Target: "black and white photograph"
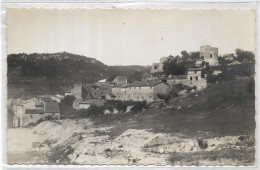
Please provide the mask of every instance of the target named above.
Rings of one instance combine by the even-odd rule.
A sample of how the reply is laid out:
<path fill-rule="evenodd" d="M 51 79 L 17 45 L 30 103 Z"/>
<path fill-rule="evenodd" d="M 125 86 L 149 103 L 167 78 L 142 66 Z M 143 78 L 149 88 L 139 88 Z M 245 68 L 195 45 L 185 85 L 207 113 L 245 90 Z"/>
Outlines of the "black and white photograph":
<path fill-rule="evenodd" d="M 256 9 L 210 9 L 196 8 L 152 9 L 147 8 L 125 9 L 115 8 L 109 9 L 93 8 L 6 8 L 6 15 L 7 95 L 6 102 L 6 150 L 7 164 L 12 165 L 110 165 L 201 166 L 256 166 L 256 96 L 255 92 L 256 60 Z"/>

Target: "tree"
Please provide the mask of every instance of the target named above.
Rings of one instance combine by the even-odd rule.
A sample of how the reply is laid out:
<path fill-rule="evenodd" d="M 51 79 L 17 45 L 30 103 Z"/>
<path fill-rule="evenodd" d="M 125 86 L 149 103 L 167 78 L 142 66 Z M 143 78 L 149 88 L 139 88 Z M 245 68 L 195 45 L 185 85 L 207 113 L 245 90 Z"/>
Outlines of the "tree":
<path fill-rule="evenodd" d="M 185 51 L 181 51 L 183 61 L 188 60 L 186 59 L 190 58 L 190 56 L 187 51 L 183 50 Z"/>
<path fill-rule="evenodd" d="M 255 56 L 253 52 L 249 51 L 245 51 L 241 49 L 236 49 L 235 54 L 236 52 L 237 59 L 239 62 L 246 61 L 253 61 L 254 63 L 255 59 Z"/>
<path fill-rule="evenodd" d="M 142 78 L 143 72 L 139 71 L 136 71 L 132 73 L 129 77 L 129 82 L 140 81 L 142 81 Z"/>
<path fill-rule="evenodd" d="M 163 64 L 163 70 L 166 75 L 171 75 L 169 74 L 176 75 L 181 75 L 186 73 L 186 68 L 184 63 L 182 62 L 177 63 L 177 60 L 175 59 L 168 61 Z"/>
<path fill-rule="evenodd" d="M 159 94 L 161 93 L 157 94 L 158 98 L 162 99 L 162 101 L 163 99 L 165 103 L 168 103 L 170 101 L 171 97 L 171 95 L 167 94 Z"/>
<path fill-rule="evenodd" d="M 61 101 L 62 104 L 66 106 L 71 107 L 73 106 L 73 103 L 76 98 L 75 97 L 71 95 L 68 95 L 64 97 Z"/>
<path fill-rule="evenodd" d="M 197 59 L 197 61 L 200 57 L 200 52 L 199 51 L 197 52 L 191 52 L 190 58 L 193 59 Z"/>

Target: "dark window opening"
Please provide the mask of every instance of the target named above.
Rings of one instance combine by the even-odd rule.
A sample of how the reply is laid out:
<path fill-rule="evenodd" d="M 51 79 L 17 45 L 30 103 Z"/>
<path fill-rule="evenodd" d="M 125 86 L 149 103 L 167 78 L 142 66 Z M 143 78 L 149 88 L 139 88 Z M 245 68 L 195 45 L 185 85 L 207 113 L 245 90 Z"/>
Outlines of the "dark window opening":
<path fill-rule="evenodd" d="M 198 76 L 196 76 L 196 80 L 198 80 Z"/>
<path fill-rule="evenodd" d="M 192 77 L 190 77 L 190 80 L 192 80 Z"/>
<path fill-rule="evenodd" d="M 212 56 L 214 55 L 210 54 L 210 58 L 212 58 Z"/>

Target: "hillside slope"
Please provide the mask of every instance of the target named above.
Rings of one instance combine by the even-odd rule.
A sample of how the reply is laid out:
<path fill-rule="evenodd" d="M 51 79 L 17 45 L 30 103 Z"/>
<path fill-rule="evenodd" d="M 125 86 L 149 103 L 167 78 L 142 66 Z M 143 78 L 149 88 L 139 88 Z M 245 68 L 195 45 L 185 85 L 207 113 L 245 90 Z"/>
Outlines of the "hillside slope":
<path fill-rule="evenodd" d="M 251 78 L 243 78 L 234 80 L 217 84 L 213 84 L 201 91 L 192 93 L 171 99 L 171 100 L 163 109 L 155 108 L 148 109 L 137 115 L 130 113 L 111 117 L 103 116 L 96 118 L 92 118 L 96 124 L 108 124 L 116 127 L 111 130 L 111 135 L 114 136 L 120 135 L 123 131 L 130 128 L 141 129 L 149 129 L 155 132 L 166 133 L 181 133 L 188 136 L 205 136 L 203 135 L 212 136 L 243 135 L 254 135 L 256 126 L 255 121 L 255 103 L 254 92 L 248 91 Z"/>
<path fill-rule="evenodd" d="M 34 93 L 38 95 L 43 94 L 63 93 L 72 87 L 74 83 L 84 82 L 85 83 L 93 83 L 101 79 L 108 78 L 112 78 L 117 75 L 125 76 L 130 79 L 136 79 L 136 72 L 138 72 L 138 75 L 142 74 L 150 70 L 150 67 L 144 66 L 108 66 L 101 62 L 96 59 L 74 54 L 63 52 L 64 53 L 40 54 L 35 53 L 31 54 L 27 54 L 23 53 L 17 54 L 10 54 L 7 59 L 8 67 L 7 75 L 8 77 L 8 97 L 19 97 L 23 95 Z"/>

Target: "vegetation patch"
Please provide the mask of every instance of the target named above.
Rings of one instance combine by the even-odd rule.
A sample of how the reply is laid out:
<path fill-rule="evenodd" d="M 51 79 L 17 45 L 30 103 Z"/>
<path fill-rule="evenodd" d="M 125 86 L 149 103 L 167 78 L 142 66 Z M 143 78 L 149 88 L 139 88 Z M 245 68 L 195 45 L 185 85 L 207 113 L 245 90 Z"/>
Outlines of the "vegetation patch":
<path fill-rule="evenodd" d="M 249 164 L 253 165 L 255 161 L 255 148 L 242 148 L 240 149 L 228 148 L 226 149 L 225 149 L 217 151 L 207 151 L 197 152 L 183 153 L 179 153 L 175 152 L 170 155 L 168 159 L 169 163 L 172 165 L 176 165 L 176 163 L 180 164 L 181 165 L 190 165 L 197 164 L 195 163 L 196 161 L 194 160 L 201 161 L 205 160 L 214 161 L 219 161 L 222 159 L 230 159 L 235 161 L 236 160 L 240 162 L 240 165 L 246 164 L 245 165 Z"/>

